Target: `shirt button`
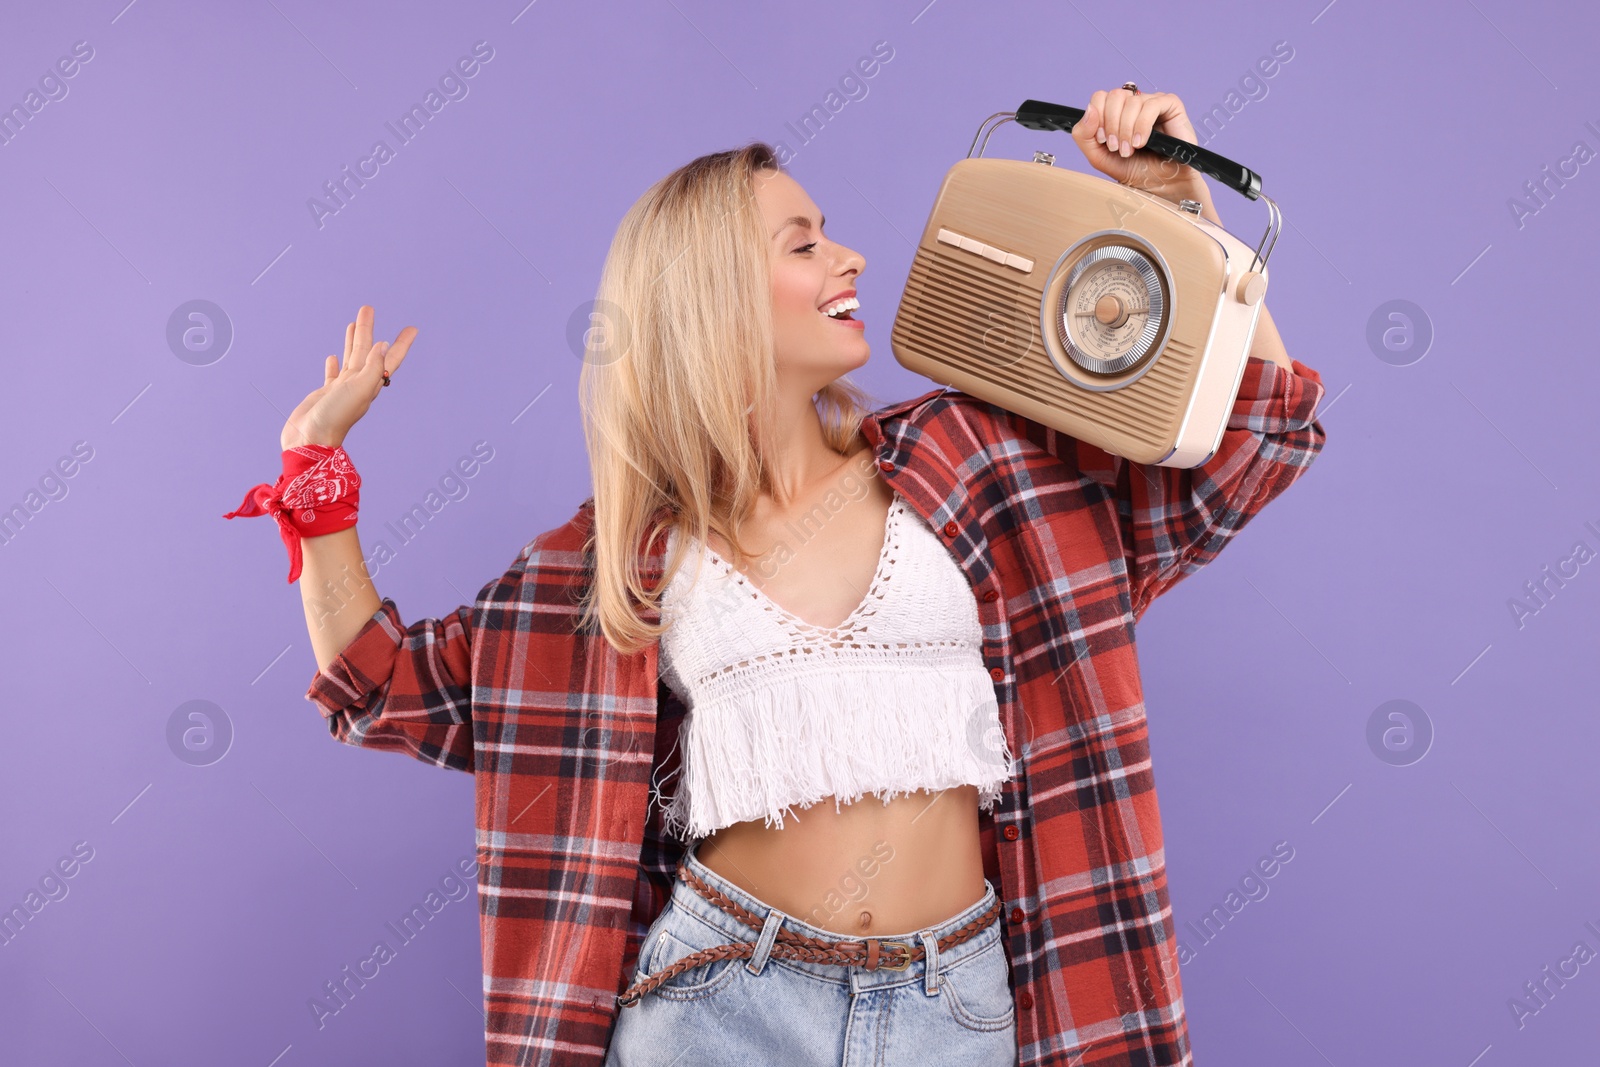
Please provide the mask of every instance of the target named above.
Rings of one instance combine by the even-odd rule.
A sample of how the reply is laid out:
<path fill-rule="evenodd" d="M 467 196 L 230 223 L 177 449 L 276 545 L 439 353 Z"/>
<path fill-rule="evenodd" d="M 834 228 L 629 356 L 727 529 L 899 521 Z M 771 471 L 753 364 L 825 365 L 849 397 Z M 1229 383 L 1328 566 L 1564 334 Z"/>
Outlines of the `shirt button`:
<path fill-rule="evenodd" d="M 1019 835 L 1019 829 L 1014 825 L 1006 825 L 1003 830 L 1003 835 L 1006 840 L 1015 840 Z"/>
<path fill-rule="evenodd" d="M 886 459 L 878 460 L 878 466 L 881 471 L 888 472 L 892 472 L 895 466 L 893 462 Z"/>
<path fill-rule="evenodd" d="M 943 532 L 948 536 L 955 536 L 959 530 L 959 526 L 955 521 L 951 520 L 946 523 L 943 528 Z"/>
<path fill-rule="evenodd" d="M 1024 1010 L 1031 1010 L 1034 1003 L 1034 998 L 1030 992 L 1023 990 L 1018 993 L 1016 998 L 1017 1006 Z"/>
<path fill-rule="evenodd" d="M 1020 924 L 1024 918 L 1024 914 L 1021 908 L 1015 907 L 1010 911 L 1010 922 L 1013 924 Z"/>
<path fill-rule="evenodd" d="M 990 672 L 991 677 L 994 681 L 999 682 L 1003 680 L 1005 676 L 1003 669 L 999 667 L 990 668 Z"/>
<path fill-rule="evenodd" d="M 984 591 L 982 599 L 986 602 L 994 602 L 998 597 L 998 592 L 992 589 Z"/>

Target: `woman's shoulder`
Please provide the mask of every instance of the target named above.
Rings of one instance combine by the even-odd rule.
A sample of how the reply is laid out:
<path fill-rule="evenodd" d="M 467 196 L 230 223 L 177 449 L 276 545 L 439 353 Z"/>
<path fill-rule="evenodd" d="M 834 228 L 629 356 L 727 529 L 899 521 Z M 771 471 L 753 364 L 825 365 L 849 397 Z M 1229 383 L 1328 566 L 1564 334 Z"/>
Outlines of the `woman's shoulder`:
<path fill-rule="evenodd" d="M 542 531 L 524 545 L 517 558 L 518 564 L 524 564 L 540 553 L 581 553 L 593 527 L 594 513 L 594 499 L 592 495 L 579 504 L 573 515 L 558 525 Z"/>
<path fill-rule="evenodd" d="M 984 440 L 974 443 L 991 443 L 1016 436 L 1015 416 L 999 406 L 953 387 L 945 386 L 877 408 L 872 414 L 882 428 L 895 421 L 903 421 L 923 432 L 932 431 L 936 433 L 957 427 L 964 437 L 975 433 Z"/>

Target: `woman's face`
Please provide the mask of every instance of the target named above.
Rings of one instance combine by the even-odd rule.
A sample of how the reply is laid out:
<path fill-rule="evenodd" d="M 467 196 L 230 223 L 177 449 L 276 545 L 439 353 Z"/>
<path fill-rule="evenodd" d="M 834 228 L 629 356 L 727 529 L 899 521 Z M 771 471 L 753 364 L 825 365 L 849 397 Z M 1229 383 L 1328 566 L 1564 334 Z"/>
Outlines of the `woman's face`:
<path fill-rule="evenodd" d="M 781 384 L 798 384 L 810 395 L 845 373 L 866 363 L 870 350 L 857 309 L 841 317 L 828 317 L 822 309 L 855 294 L 856 280 L 866 265 L 862 255 L 822 235 L 822 214 L 795 179 L 779 172 L 762 172 L 755 179 L 757 196 L 770 244 L 776 365 Z"/>

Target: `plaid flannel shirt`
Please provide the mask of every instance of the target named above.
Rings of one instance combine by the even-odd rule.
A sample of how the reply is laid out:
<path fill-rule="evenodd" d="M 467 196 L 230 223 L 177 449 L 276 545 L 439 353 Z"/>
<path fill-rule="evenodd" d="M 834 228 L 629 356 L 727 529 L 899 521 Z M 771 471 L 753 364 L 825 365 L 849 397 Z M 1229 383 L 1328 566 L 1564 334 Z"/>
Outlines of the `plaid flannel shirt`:
<path fill-rule="evenodd" d="M 1138 465 L 958 391 L 943 388 L 874 411 L 862 426 L 883 475 L 944 541 L 975 593 L 1002 722 L 1020 769 L 991 813 L 980 814 L 984 871 L 999 893 L 1016 1006 L 1020 1067 L 1145 1067 L 1191 1063 L 1135 640 L 1135 623 L 1155 597 L 1210 561 L 1259 510 L 1306 471 L 1326 439 L 1314 412 L 1324 392 L 1319 373 L 1294 360 L 1293 371 L 1251 356 L 1216 455 L 1193 470 Z M 307 691 L 337 740 L 474 774 L 487 1063 L 601 1065 L 646 929 L 664 908 L 683 843 L 664 836 L 653 778 L 672 776 L 683 706 L 659 678 L 657 644 L 619 656 L 595 629 L 574 632 L 577 598 L 592 562 L 584 543 L 594 517 L 591 496 L 567 522 L 534 538 L 470 606 L 407 626 L 389 598 Z M 665 545 L 659 542 L 643 573 L 653 583 L 663 570 Z"/>

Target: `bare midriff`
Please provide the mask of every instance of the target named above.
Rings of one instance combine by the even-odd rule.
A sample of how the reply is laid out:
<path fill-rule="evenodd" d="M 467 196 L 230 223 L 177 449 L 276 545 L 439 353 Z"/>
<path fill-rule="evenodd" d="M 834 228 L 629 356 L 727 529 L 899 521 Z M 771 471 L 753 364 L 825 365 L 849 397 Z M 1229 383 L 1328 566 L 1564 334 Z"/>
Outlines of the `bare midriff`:
<path fill-rule="evenodd" d="M 978 788 L 971 785 L 894 797 L 886 806 L 880 796 L 868 794 L 853 804 L 837 805 L 832 797 L 785 814 L 781 830 L 758 819 L 727 826 L 701 840 L 695 854 L 706 867 L 768 905 L 821 929 L 849 937 L 876 937 L 934 927 L 979 901 L 985 892 L 979 833 Z"/>
<path fill-rule="evenodd" d="M 759 818 L 724 827 L 701 840 L 695 854 L 705 866 L 761 901 L 811 925 L 843 936 L 864 937 L 915 931 L 937 925 L 981 900 L 984 890 L 976 785 L 896 796 L 888 804 L 872 793 L 849 805 L 827 797 L 807 808 L 790 807 L 780 829 Z M 785 609 L 817 627 L 837 626 L 865 596 L 877 566 L 893 491 L 880 475 L 863 438 L 834 471 L 781 512 L 764 499 L 741 537 L 757 560 L 745 576 Z M 815 511 L 830 489 L 848 504 Z M 732 549 L 714 533 L 711 547 L 732 561 Z M 806 526 L 813 532 L 795 545 L 793 531 Z"/>

